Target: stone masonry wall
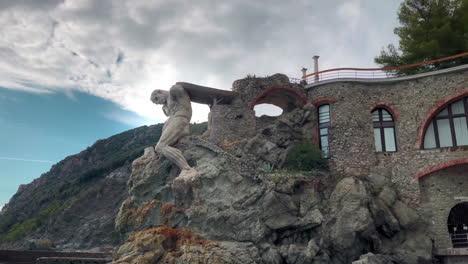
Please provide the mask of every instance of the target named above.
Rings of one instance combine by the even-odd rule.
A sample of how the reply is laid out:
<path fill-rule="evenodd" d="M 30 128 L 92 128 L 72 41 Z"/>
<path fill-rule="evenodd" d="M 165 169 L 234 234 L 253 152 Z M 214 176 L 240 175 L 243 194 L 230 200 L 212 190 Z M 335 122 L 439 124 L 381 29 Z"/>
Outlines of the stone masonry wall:
<path fill-rule="evenodd" d="M 330 160 L 332 169 L 338 172 L 354 175 L 369 175 L 369 177 L 386 176 L 399 186 L 401 191 L 400 195 L 406 198 L 409 203 L 417 204 L 419 197 L 418 181 L 414 178 L 417 173 L 444 162 L 468 157 L 468 151 L 465 147 L 422 150 L 418 143 L 418 129 L 422 124 L 428 111 L 437 102 L 443 98 L 468 88 L 468 71 L 461 72 L 449 73 L 390 83 L 335 82 L 311 87 L 307 92 L 309 101 L 318 101 L 322 98 L 331 98 L 337 100 L 331 104 L 331 126 L 329 130 L 329 141 L 331 156 Z M 384 104 L 396 111 L 395 121 L 397 144 L 397 152 L 377 153 L 375 151 L 371 111 L 379 104 Z"/>
<path fill-rule="evenodd" d="M 419 183 L 421 192 L 421 210 L 426 217 L 430 219 L 429 224 L 429 229 L 430 229 L 437 249 L 451 248 L 452 246 L 448 231 L 447 222 L 451 209 L 456 205 L 462 201 L 455 199 L 462 197 L 468 197 L 468 182 L 467 177 L 468 169 L 468 165 L 460 165 L 442 170 L 428 175 L 420 179 Z"/>
<path fill-rule="evenodd" d="M 362 175 L 376 181 L 388 180 L 394 183 L 399 191 L 399 196 L 411 206 L 421 208 L 428 220 L 438 250 L 451 247 L 446 224 L 448 213 L 455 203 L 451 191 L 468 196 L 466 190 L 468 165 L 458 165 L 457 169 L 445 169 L 438 172 L 430 173 L 432 169 L 446 164 L 451 165 L 468 163 L 468 146 L 434 149 L 421 149 L 421 132 L 429 112 L 443 109 L 445 99 L 455 96 L 468 96 L 468 68 L 450 72 L 438 73 L 395 81 L 368 82 L 350 81 L 337 81 L 304 87 L 288 84 L 285 75 L 278 74 L 265 78 L 247 78 L 233 82 L 233 90 L 239 93 L 239 97 L 230 105 L 216 105 L 212 107 L 211 118 L 210 139 L 216 143 L 228 143 L 248 138 L 255 134 L 255 129 L 262 129 L 268 127 L 268 123 L 281 118 L 256 118 L 250 106 L 255 98 L 273 85 L 280 85 L 299 90 L 307 95 L 307 101 L 315 105 L 308 121 L 301 125 L 305 133 L 304 138 L 313 139 L 318 143 L 317 132 L 317 109 L 321 104 L 329 103 L 331 120 L 329 130 L 330 168 L 333 172 L 356 176 Z M 372 115 L 372 111 L 382 106 L 392 112 L 395 124 L 397 152 L 375 152 Z M 462 181 L 464 189 L 455 182 Z M 423 194 L 421 205 L 420 189 Z"/>
<path fill-rule="evenodd" d="M 247 104 L 242 104 L 238 105 L 232 104 L 234 105 L 216 105 L 212 106 L 210 114 L 211 121 L 210 126 L 210 140 L 215 143 L 232 143 L 238 140 L 254 136 L 256 132 L 255 112 L 249 108 Z"/>

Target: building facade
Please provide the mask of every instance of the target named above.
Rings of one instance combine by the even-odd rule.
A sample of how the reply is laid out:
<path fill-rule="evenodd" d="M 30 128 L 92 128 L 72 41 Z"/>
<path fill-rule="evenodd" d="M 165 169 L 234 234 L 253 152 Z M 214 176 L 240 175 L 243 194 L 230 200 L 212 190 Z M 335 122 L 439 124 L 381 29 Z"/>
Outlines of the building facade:
<path fill-rule="evenodd" d="M 468 247 L 464 239 L 468 237 L 468 69 L 466 65 L 449 69 L 411 76 L 376 80 L 339 79 L 300 85 L 291 83 L 285 75 L 278 74 L 265 78 L 247 78 L 234 82 L 233 87 L 236 98 L 228 105 L 212 105 L 210 116 L 210 136 L 213 141 L 218 142 L 241 139 L 254 135 L 257 127 L 261 125 L 253 110 L 255 105 L 263 103 L 275 104 L 287 112 L 297 108 L 311 109 L 310 133 L 307 137 L 314 141 L 322 150 L 328 159 L 332 171 L 346 175 L 388 179 L 398 188 L 400 197 L 413 207 L 418 209 L 427 220 L 436 248 L 440 250 L 459 247 Z"/>

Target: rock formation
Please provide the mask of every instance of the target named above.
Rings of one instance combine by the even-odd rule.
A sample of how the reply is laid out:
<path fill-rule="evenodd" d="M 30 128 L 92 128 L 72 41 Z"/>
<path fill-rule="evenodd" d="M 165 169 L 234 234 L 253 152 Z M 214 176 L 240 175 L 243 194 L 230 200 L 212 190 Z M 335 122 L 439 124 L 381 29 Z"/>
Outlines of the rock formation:
<path fill-rule="evenodd" d="M 244 131 L 231 130 L 231 122 L 250 123 L 254 117 L 244 115 L 249 109 L 232 99 L 233 112 L 222 111 L 227 105 L 213 105 L 212 112 L 214 120 L 226 119 L 228 123 L 223 127 L 216 123 L 208 137 L 191 135 L 181 139 L 174 147 L 180 150 L 189 165 L 197 170 L 200 176 L 181 191 L 173 188 L 173 182 L 180 173 L 180 168 L 152 149 L 158 138 L 130 139 L 131 135 L 117 145 L 106 144 L 95 146 L 76 156 L 68 158 L 34 183 L 22 188 L 5 209 L 5 216 L 17 217 L 27 202 L 27 197 L 48 190 L 40 181 L 61 181 L 65 187 L 86 178 L 80 170 L 91 164 L 99 164 L 108 169 L 96 172 L 93 183 L 108 188 L 82 199 L 82 189 L 62 198 L 47 196 L 50 201 L 66 201 L 65 206 L 56 208 L 53 214 L 61 216 L 49 225 L 51 230 L 37 234 L 36 239 L 49 239 L 65 248 L 89 248 L 112 243 L 97 231 L 103 230 L 99 224 L 106 223 L 106 228 L 114 224 L 108 222 L 115 219 L 115 228 L 105 229 L 116 240 L 114 263 L 243 263 L 331 263 L 336 264 L 353 263 L 432 263 L 432 242 L 426 235 L 425 224 L 416 211 L 406 204 L 389 180 L 374 173 L 372 177 L 343 175 L 320 170 L 301 172 L 284 170 L 285 161 L 289 150 L 304 139 L 312 138 L 310 106 L 302 102 L 286 89 L 291 98 L 285 106 L 286 111 L 279 117 L 256 117 L 256 126 L 246 126 Z M 235 90 L 249 93 L 251 88 L 290 83 L 284 75 L 275 75 L 269 78 L 250 78 L 234 82 Z M 97 151 L 102 147 L 132 150 L 133 156 L 126 152 L 113 151 L 126 158 L 115 166 L 103 166 L 104 152 Z M 110 209 L 104 214 L 85 209 L 92 201 L 101 206 L 109 205 Z M 105 179 L 127 181 L 114 192 Z M 36 217 L 48 207 L 43 206 L 22 219 Z M 144 134 L 154 132 L 147 128 L 129 133 L 141 138 L 141 131 L 145 130 Z M 273 91 L 271 100 L 280 103 L 280 94 Z M 79 238 L 59 237 L 65 233 L 78 234 Z M 11 235 L 11 223 L 0 230 Z M 61 173 L 69 175 L 65 180 L 59 180 Z M 66 228 L 61 228 L 68 221 L 74 223 Z M 83 210 L 86 215 L 70 214 Z M 1 215 L 0 224 L 8 222 Z M 227 134 L 234 135 L 228 140 L 224 140 Z M 86 183 L 86 191 L 93 185 Z M 259 96 L 258 101 L 269 99 Z M 98 199 L 105 199 L 102 205 Z M 111 153 L 109 148 L 104 153 Z"/>
<path fill-rule="evenodd" d="M 132 173 L 128 182 L 128 198 L 123 202 L 116 219 L 116 229 L 127 239 L 117 252 L 113 263 L 352 263 L 431 263 L 432 243 L 424 234 L 424 225 L 416 212 L 400 200 L 391 183 L 385 180 L 373 180 L 366 177 L 348 177 L 344 175 L 334 175 L 326 171 L 292 172 L 271 169 L 281 167 L 289 148 L 305 137 L 307 122 L 307 107 L 292 109 L 277 118 L 261 117 L 265 125 L 258 126 L 254 136 L 227 143 L 216 144 L 202 137 L 190 136 L 181 141 L 176 146 L 201 176 L 182 192 L 173 189 L 172 183 L 179 173 L 179 169 L 169 161 L 153 152 L 151 147 L 146 149 L 144 155 L 132 162 Z"/>

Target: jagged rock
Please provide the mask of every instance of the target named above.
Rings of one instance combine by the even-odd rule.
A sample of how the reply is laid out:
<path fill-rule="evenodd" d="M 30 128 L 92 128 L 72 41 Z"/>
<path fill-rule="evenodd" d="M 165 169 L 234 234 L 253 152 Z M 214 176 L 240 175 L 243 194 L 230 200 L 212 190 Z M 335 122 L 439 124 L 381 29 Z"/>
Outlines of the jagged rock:
<path fill-rule="evenodd" d="M 361 256 L 360 256 L 359 260 L 351 262 L 353 263 L 351 264 L 397 264 L 397 263 L 394 257 L 378 254 L 368 253 Z"/>
<path fill-rule="evenodd" d="M 387 237 L 390 238 L 394 236 L 398 232 L 401 230 L 400 224 L 392 212 L 386 204 L 380 199 L 375 199 L 369 206 L 370 210 L 371 210 L 376 228 Z"/>
<path fill-rule="evenodd" d="M 274 192 L 270 192 L 265 195 L 262 206 L 263 210 L 263 219 L 266 225 L 273 230 L 285 228 L 292 226 L 296 223 L 297 217 L 298 209 L 290 196 Z"/>
<path fill-rule="evenodd" d="M 401 260 L 407 263 L 412 264 L 432 264 L 432 242 L 430 238 L 421 230 L 413 230 L 415 231 L 406 234 L 404 242 L 397 246 L 394 250 L 395 255 Z"/>
<path fill-rule="evenodd" d="M 380 193 L 378 197 L 381 200 L 388 206 L 391 207 L 394 203 L 396 201 L 397 197 L 396 191 L 388 186 L 385 186 Z"/>
<path fill-rule="evenodd" d="M 337 185 L 330 198 L 331 207 L 334 211 L 335 215 L 334 217 L 336 221 L 335 226 L 330 232 L 335 245 L 343 249 L 353 245 L 357 234 L 370 231 L 373 227 L 373 221 L 369 210 L 367 206 L 369 201 L 369 196 L 365 186 L 361 181 L 354 178 L 346 178 L 337 184 Z"/>
<path fill-rule="evenodd" d="M 273 247 L 268 246 L 265 250 L 263 254 L 261 256 L 262 260 L 266 263 L 278 264 L 282 264 L 283 263 L 283 259 L 280 254 L 278 250 Z"/>
<path fill-rule="evenodd" d="M 235 263 L 241 264 L 258 263 L 260 258 L 257 248 L 251 243 L 221 242 L 205 240 L 203 237 L 187 229 L 176 230 L 166 227 L 160 227 L 146 230 L 132 234 L 124 245 L 121 246 L 115 256 L 113 264 L 141 264 L 164 263 Z"/>
<path fill-rule="evenodd" d="M 369 251 L 371 243 L 364 241 L 372 241 L 375 237 L 376 231 L 372 215 L 368 207 L 369 201 L 369 194 L 363 182 L 355 178 L 345 178 L 338 183 L 330 198 L 330 204 L 333 216 L 327 227 L 329 231 L 329 240 L 334 250 L 343 260 L 348 259 L 355 259 L 364 251 Z"/>
<path fill-rule="evenodd" d="M 289 264 L 311 263 L 317 254 L 319 249 L 314 240 L 312 240 L 306 245 L 297 245 L 295 244 L 285 245 L 280 248 L 280 252 L 283 259 Z"/>
<path fill-rule="evenodd" d="M 408 207 L 407 205 L 400 201 L 396 201 L 393 206 L 392 209 L 401 226 L 408 229 L 418 221 L 419 217 L 415 210 Z"/>
<path fill-rule="evenodd" d="M 28 248 L 29 250 L 38 251 L 48 251 L 53 250 L 53 242 L 49 239 L 33 239 L 28 241 Z"/>

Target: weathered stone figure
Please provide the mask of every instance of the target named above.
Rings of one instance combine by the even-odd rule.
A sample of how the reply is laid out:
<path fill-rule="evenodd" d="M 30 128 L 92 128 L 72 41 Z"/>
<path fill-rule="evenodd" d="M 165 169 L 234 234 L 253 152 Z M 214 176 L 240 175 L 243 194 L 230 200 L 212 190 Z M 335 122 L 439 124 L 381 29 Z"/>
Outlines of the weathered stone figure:
<path fill-rule="evenodd" d="M 192 179 L 198 176 L 198 172 L 188 164 L 181 151 L 173 147 L 181 138 L 190 134 L 190 123 L 192 112 L 190 97 L 189 95 L 181 85 L 177 84 L 172 86 L 169 91 L 161 90 L 154 90 L 151 95 L 151 100 L 153 103 L 163 105 L 163 111 L 168 118 L 165 122 L 162 130 L 162 134 L 155 148 L 156 152 L 161 154 L 177 165 L 182 170 L 178 178 L 185 180 Z"/>

